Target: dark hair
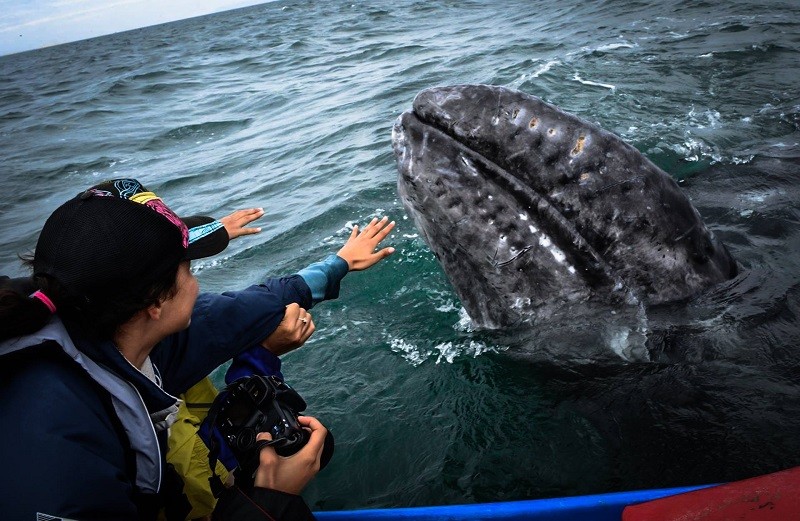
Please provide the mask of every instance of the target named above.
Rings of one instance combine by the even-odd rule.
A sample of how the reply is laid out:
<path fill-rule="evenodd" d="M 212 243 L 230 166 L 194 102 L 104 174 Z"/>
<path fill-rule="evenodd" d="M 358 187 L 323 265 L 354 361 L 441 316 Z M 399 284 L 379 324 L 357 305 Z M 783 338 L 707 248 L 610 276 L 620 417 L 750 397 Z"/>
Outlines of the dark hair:
<path fill-rule="evenodd" d="M 82 334 L 94 339 L 112 339 L 118 328 L 133 317 L 138 312 L 162 300 L 170 298 L 175 295 L 179 262 L 149 285 L 136 288 L 134 292 L 127 295 L 117 295 L 108 299 L 96 296 L 89 299 L 83 296 L 71 294 L 54 278 L 47 276 L 33 276 L 33 285 L 48 296 L 55 305 L 60 318 L 70 325 L 77 326 Z M 0 290 L 0 341 L 33 333 L 45 326 L 50 319 L 51 313 L 45 304 L 38 299 L 24 295 L 12 290 Z M 30 265 L 31 257 L 23 258 L 26 264 Z"/>

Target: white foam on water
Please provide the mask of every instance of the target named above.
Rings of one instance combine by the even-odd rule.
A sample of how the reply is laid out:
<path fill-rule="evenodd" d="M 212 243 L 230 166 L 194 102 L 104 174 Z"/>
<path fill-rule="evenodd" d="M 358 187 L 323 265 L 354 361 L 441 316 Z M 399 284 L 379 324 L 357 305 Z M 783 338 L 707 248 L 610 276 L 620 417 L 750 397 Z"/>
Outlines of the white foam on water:
<path fill-rule="evenodd" d="M 459 319 L 457 323 L 453 326 L 456 331 L 466 332 L 470 332 L 474 331 L 474 324 L 469 316 L 466 311 L 462 306 L 459 310 Z"/>
<path fill-rule="evenodd" d="M 452 364 L 457 357 L 462 356 L 469 356 L 474 358 L 488 352 L 498 352 L 497 348 L 478 341 L 471 340 L 465 343 L 455 343 L 450 341 L 438 344 L 433 348 L 438 354 L 435 364 L 439 364 L 443 361 Z"/>
<path fill-rule="evenodd" d="M 390 341 L 390 347 L 392 351 L 401 354 L 402 357 L 413 366 L 417 366 L 424 362 L 428 358 L 428 354 L 423 354 L 417 346 L 400 338 L 392 338 Z"/>
<path fill-rule="evenodd" d="M 637 44 L 626 42 L 618 43 L 608 44 L 600 46 L 595 49 L 597 51 L 604 52 L 624 48 L 633 48 L 638 46 Z"/>
<path fill-rule="evenodd" d="M 588 80 L 585 80 L 580 77 L 578 73 L 575 73 L 573 79 L 573 80 L 585 85 L 602 87 L 611 90 L 612 93 L 616 91 L 616 86 L 614 85 L 601 83 Z"/>
<path fill-rule="evenodd" d="M 551 60 L 541 65 L 534 71 L 530 73 L 525 73 L 521 75 L 515 80 L 509 84 L 510 87 L 515 88 L 519 88 L 522 84 L 531 79 L 537 78 L 541 75 L 546 73 L 553 67 L 561 64 L 561 60 Z"/>
<path fill-rule="evenodd" d="M 542 65 L 535 71 L 529 76 L 532 78 L 537 78 L 541 75 L 549 71 L 552 67 L 561 63 L 559 60 L 552 60 Z"/>
<path fill-rule="evenodd" d="M 433 308 L 437 311 L 444 313 L 448 313 L 456 311 L 460 308 L 453 303 L 451 302 Z"/>
<path fill-rule="evenodd" d="M 778 188 L 768 188 L 770 189 L 758 190 L 752 190 L 741 193 L 738 197 L 744 204 L 761 205 L 769 200 L 781 197 L 786 195 L 785 190 Z"/>
<path fill-rule="evenodd" d="M 492 346 L 480 341 L 470 340 L 463 342 L 448 341 L 439 343 L 429 348 L 423 348 L 418 345 L 401 338 L 389 337 L 389 344 L 391 351 L 401 355 L 404 360 L 414 367 L 421 365 L 425 361 L 436 357 L 434 363 L 438 364 L 444 362 L 452 364 L 457 358 L 466 356 L 474 358 L 488 352 L 495 353 L 506 349 L 500 347 Z"/>
<path fill-rule="evenodd" d="M 722 118 L 719 111 L 708 109 L 701 112 L 696 112 L 693 105 L 688 115 L 690 122 L 697 128 L 720 128 L 722 125 Z"/>
<path fill-rule="evenodd" d="M 742 164 L 747 164 L 751 162 L 755 157 L 755 155 L 748 155 L 743 157 L 735 156 L 731 157 L 730 162 L 737 165 Z"/>
<path fill-rule="evenodd" d="M 705 157 L 709 157 L 715 161 L 720 161 L 721 159 L 708 144 L 701 140 L 688 136 L 683 144 L 673 144 L 670 148 L 677 153 L 683 156 L 684 161 L 695 162 L 700 161 Z"/>

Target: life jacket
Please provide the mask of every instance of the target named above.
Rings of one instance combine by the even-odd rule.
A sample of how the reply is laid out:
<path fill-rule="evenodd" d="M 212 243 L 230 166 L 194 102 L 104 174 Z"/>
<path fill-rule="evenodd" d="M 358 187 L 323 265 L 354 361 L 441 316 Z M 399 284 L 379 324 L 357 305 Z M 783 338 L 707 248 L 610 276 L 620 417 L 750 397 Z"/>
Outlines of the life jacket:
<path fill-rule="evenodd" d="M 217 502 L 212 492 L 209 479 L 213 476 L 209 465 L 209 449 L 198 434 L 201 423 L 205 419 L 218 391 L 209 378 L 204 378 L 179 397 L 183 400 L 180 406 L 177 420 L 170 429 L 167 461 L 173 466 L 184 482 L 183 490 L 192 508 L 186 519 L 195 519 L 210 516 Z M 228 482 L 232 477 L 221 461 L 216 461 L 216 473 L 223 482 Z"/>
<path fill-rule="evenodd" d="M 161 464 L 160 447 L 154 423 L 164 421 L 166 410 L 149 414 L 137 389 L 127 381 L 108 369 L 98 364 L 77 349 L 60 319 L 54 315 L 45 327 L 30 335 L 6 340 L 0 343 L 0 356 L 12 353 L 50 341 L 57 343 L 67 355 L 86 371 L 89 377 L 109 393 L 116 414 L 127 436 L 127 443 L 135 458 L 135 475 L 132 483 L 142 494 L 156 494 L 161 487 L 162 471 Z"/>

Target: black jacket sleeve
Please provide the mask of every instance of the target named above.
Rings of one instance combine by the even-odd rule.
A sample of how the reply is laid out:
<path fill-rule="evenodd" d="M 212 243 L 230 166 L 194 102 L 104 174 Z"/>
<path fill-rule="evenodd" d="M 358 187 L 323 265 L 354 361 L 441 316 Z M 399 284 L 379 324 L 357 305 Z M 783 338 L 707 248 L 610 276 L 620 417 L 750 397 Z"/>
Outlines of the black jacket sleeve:
<path fill-rule="evenodd" d="M 177 396 L 205 377 L 218 366 L 246 349 L 257 345 L 277 328 L 284 316 L 285 308 L 281 296 L 262 286 L 252 286 L 244 290 L 219 294 L 201 294 L 196 301 L 189 328 L 169 337 L 158 344 L 149 356 L 161 373 L 164 391 Z"/>
<path fill-rule="evenodd" d="M 266 520 L 283 521 L 313 521 L 315 518 L 301 496 L 286 493 L 269 489 L 255 487 L 250 497 L 237 487 L 231 487 L 222 494 L 213 513 L 212 521 L 262 521 Z"/>

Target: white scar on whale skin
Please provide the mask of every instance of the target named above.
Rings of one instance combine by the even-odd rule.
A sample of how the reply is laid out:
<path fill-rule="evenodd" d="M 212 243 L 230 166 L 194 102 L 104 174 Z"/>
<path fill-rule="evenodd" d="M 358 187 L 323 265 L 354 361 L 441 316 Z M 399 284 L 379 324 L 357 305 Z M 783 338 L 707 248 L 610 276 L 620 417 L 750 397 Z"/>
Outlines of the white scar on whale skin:
<path fill-rule="evenodd" d="M 562 264 L 566 261 L 566 256 L 563 251 L 554 245 L 549 237 L 545 235 L 541 235 L 539 239 L 539 245 L 546 249 L 548 249 L 558 263 Z M 531 230 L 533 233 L 533 227 L 531 226 Z"/>
<path fill-rule="evenodd" d="M 564 253 L 560 250 L 554 247 L 550 249 L 551 253 L 556 260 L 558 262 L 562 264 L 563 264 L 566 259 L 566 257 Z"/>
<path fill-rule="evenodd" d="M 539 244 L 543 247 L 545 248 L 549 248 L 552 244 L 552 242 L 549 237 L 545 236 L 547 235 L 542 235 L 539 240 Z"/>
<path fill-rule="evenodd" d="M 461 159 L 462 163 L 467 167 L 471 176 L 475 177 L 479 176 L 479 173 L 477 169 L 474 165 L 467 157 L 461 155 Z"/>

